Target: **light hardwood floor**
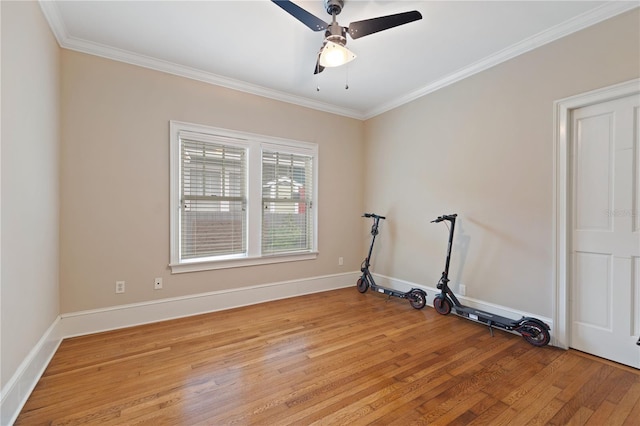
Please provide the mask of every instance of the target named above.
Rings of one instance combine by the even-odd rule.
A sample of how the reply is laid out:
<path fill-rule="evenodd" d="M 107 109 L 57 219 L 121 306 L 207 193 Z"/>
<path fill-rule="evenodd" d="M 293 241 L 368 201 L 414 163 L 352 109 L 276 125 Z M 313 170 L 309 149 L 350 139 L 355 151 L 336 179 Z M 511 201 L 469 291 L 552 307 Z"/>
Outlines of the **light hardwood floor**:
<path fill-rule="evenodd" d="M 170 321 L 64 340 L 17 420 L 17 425 L 64 424 L 242 425 L 377 424 L 381 425 L 436 424 L 482 425 L 487 424 L 591 424 L 595 425 L 640 424 L 640 371 L 581 354 L 551 347 L 535 348 L 520 337 L 497 330 L 493 338 L 486 327 L 455 316 L 440 316 L 431 306 L 419 311 L 410 307 L 408 301 L 373 293 L 359 294 L 355 287 Z"/>

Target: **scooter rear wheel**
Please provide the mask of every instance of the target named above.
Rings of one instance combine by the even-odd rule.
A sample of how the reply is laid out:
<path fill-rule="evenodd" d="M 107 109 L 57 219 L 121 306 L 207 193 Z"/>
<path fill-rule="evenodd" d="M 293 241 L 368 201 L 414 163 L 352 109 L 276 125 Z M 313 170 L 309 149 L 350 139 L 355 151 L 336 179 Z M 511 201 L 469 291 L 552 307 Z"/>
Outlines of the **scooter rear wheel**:
<path fill-rule="evenodd" d="M 408 296 L 411 306 L 415 309 L 423 309 L 426 304 L 426 295 L 423 291 L 416 289 L 415 289 L 410 292 L 409 297 Z"/>
<path fill-rule="evenodd" d="M 517 330 L 527 342 L 537 347 L 541 347 L 547 345 L 550 340 L 550 335 L 548 330 L 543 326 L 534 321 L 525 321 Z"/>
<path fill-rule="evenodd" d="M 450 301 L 443 296 L 439 295 L 434 298 L 433 305 L 436 311 L 440 314 L 444 315 L 448 315 L 451 311 L 452 307 Z"/>
<path fill-rule="evenodd" d="M 369 284 L 366 278 L 362 277 L 358 279 L 357 284 L 357 288 L 360 293 L 364 293 L 368 290 L 369 286 Z"/>

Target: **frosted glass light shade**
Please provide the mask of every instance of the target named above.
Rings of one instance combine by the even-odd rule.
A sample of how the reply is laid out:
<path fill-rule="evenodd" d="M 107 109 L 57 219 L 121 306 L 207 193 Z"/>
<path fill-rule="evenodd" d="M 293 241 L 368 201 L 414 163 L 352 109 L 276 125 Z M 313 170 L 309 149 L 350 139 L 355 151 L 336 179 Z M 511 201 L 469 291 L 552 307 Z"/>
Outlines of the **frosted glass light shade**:
<path fill-rule="evenodd" d="M 356 55 L 342 45 L 327 40 L 325 45 L 322 50 L 319 61 L 320 65 L 324 67 L 336 67 L 347 63 L 356 58 Z"/>

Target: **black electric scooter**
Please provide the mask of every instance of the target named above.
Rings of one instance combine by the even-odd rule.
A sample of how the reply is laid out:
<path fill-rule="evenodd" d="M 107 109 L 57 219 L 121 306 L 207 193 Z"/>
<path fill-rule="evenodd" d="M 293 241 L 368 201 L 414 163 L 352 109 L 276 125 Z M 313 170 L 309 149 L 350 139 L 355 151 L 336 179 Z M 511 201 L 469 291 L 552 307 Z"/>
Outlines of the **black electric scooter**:
<path fill-rule="evenodd" d="M 372 239 L 368 254 L 361 266 L 362 275 L 357 282 L 357 288 L 360 293 L 365 293 L 369 287 L 374 291 L 388 295 L 404 299 L 408 299 L 412 307 L 416 309 L 422 309 L 426 304 L 426 292 L 420 289 L 413 288 L 407 292 L 403 292 L 393 289 L 381 287 L 376 284 L 372 275 L 369 270 L 371 257 L 374 245 L 375 239 L 378 233 L 379 221 L 386 217 L 370 213 L 365 213 L 362 217 L 373 218 L 373 224 L 371 230 Z"/>
<path fill-rule="evenodd" d="M 450 222 L 448 247 L 445 268 L 439 281 L 437 287 L 441 292 L 435 296 L 433 303 L 435 310 L 442 315 L 446 315 L 450 313 L 453 307 L 456 314 L 465 318 L 488 325 L 492 336 L 494 327 L 519 333 L 526 341 L 535 346 L 544 346 L 548 344 L 550 340 L 549 326 L 542 321 L 538 319 L 530 317 L 523 317 L 519 320 L 515 320 L 486 312 L 462 305 L 448 285 L 449 281 L 448 275 L 455 225 L 457 214 L 442 215 L 430 222 L 437 223 L 444 221 Z"/>

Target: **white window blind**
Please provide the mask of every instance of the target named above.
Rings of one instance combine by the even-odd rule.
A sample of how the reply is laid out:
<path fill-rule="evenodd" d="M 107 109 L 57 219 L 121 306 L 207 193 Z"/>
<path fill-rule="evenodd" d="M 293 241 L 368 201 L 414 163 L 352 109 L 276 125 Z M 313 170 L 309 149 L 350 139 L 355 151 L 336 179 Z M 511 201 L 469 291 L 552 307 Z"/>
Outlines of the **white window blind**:
<path fill-rule="evenodd" d="M 197 140 L 180 136 L 181 183 L 180 188 L 181 209 L 180 222 L 180 231 L 181 247 L 180 258 L 184 260 L 246 253 L 246 196 L 247 154 L 245 148 L 227 144 L 222 141 Z"/>
<path fill-rule="evenodd" d="M 262 160 L 262 200 L 263 204 L 262 221 L 262 254 L 273 254 L 289 252 L 311 251 L 313 246 L 313 216 L 312 212 L 313 188 L 313 156 L 267 150 L 263 149 Z"/>

